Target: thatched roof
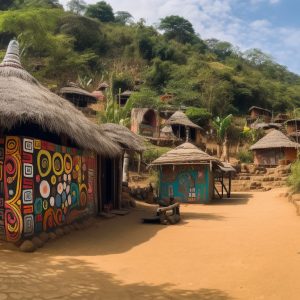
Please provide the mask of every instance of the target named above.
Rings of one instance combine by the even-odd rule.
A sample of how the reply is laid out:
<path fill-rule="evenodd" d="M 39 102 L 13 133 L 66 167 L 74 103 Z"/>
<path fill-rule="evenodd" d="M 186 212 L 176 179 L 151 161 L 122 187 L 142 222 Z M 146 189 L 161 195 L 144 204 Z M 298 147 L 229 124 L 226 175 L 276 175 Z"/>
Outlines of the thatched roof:
<path fill-rule="evenodd" d="M 214 157 L 209 155 L 194 145 L 188 142 L 185 143 L 168 152 L 157 159 L 150 164 L 153 165 L 170 165 L 191 164 L 195 164 L 199 163 L 200 164 L 213 162 L 218 164 L 222 164 L 221 163 L 218 159 Z"/>
<path fill-rule="evenodd" d="M 273 129 L 271 128 L 275 129 L 279 129 L 283 126 L 281 124 L 277 123 L 268 123 L 262 122 L 258 123 L 256 122 L 252 124 L 249 126 L 253 129 L 262 129 L 264 130 Z"/>
<path fill-rule="evenodd" d="M 180 125 L 189 127 L 199 129 L 201 129 L 201 127 L 195 124 L 181 111 L 177 111 L 167 120 L 166 125 Z"/>
<path fill-rule="evenodd" d="M 248 111 L 250 112 L 255 109 L 256 110 L 266 112 L 270 115 L 273 113 L 270 111 L 270 110 L 256 106 L 251 106 L 253 107 L 250 107 Z"/>
<path fill-rule="evenodd" d="M 146 149 L 144 148 L 143 144 L 143 140 L 137 135 L 124 126 L 123 126 L 116 124 L 111 123 L 107 123 L 105 124 L 100 125 L 101 130 L 103 130 L 110 138 L 112 140 L 120 145 L 123 149 L 127 150 L 140 152 Z"/>
<path fill-rule="evenodd" d="M 104 81 L 105 82 L 101 82 L 98 87 L 98 90 L 106 89 L 110 86 L 109 85 L 108 83 Z"/>
<path fill-rule="evenodd" d="M 292 124 L 290 125 L 297 124 L 297 126 L 300 122 L 300 118 L 295 118 L 297 119 L 291 119 L 286 121 L 285 124 Z"/>
<path fill-rule="evenodd" d="M 70 82 L 68 85 L 68 86 L 61 88 L 59 93 L 63 96 L 72 95 L 76 95 L 83 96 L 86 100 L 87 102 L 92 103 L 96 103 L 97 101 L 97 100 L 96 96 L 89 92 L 81 88 L 77 85 L 74 83 Z"/>
<path fill-rule="evenodd" d="M 300 144 L 293 142 L 285 135 L 280 131 L 276 130 L 273 130 L 265 136 L 252 146 L 251 145 L 250 150 L 266 149 L 279 148 L 299 148 Z"/>
<path fill-rule="evenodd" d="M 0 127 L 9 130 L 15 126 L 22 124 L 26 124 L 27 122 L 36 124 L 49 131 L 58 135 L 65 135 L 75 142 L 81 148 L 95 151 L 100 154 L 109 155 L 114 155 L 118 154 L 120 150 L 118 146 L 107 137 L 103 131 L 99 130 L 100 127 L 90 121 L 68 101 L 51 92 L 43 86 L 22 67 L 19 57 L 19 46 L 18 42 L 14 40 L 9 43 L 6 55 L 3 61 L 0 65 Z"/>

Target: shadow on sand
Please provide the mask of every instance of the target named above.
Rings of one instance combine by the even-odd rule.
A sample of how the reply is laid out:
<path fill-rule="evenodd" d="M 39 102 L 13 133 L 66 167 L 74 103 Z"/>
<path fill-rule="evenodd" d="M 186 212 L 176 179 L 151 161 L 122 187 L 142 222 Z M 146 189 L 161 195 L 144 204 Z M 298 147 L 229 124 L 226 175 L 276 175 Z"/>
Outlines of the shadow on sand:
<path fill-rule="evenodd" d="M 244 205 L 248 203 L 249 201 L 253 196 L 251 193 L 235 193 L 233 194 L 232 194 L 231 198 L 226 198 L 220 199 L 218 198 L 214 199 L 210 205 Z"/>
<path fill-rule="evenodd" d="M 170 284 L 154 285 L 149 285 L 142 282 L 131 284 L 126 284 L 116 278 L 111 274 L 96 270 L 91 265 L 84 263 L 80 260 L 67 258 L 69 259 L 65 261 L 57 260 L 51 256 L 39 253 L 29 255 L 18 253 L 12 262 L 5 263 L 0 265 L 0 299 L 73 299 L 134 300 L 161 299 L 159 300 L 171 299 L 178 300 L 228 300 L 232 299 L 229 295 L 222 291 L 217 289 L 201 289 L 192 291 L 190 290 L 178 289 Z M 0 251 L 0 257 L 2 261 L 7 254 Z"/>

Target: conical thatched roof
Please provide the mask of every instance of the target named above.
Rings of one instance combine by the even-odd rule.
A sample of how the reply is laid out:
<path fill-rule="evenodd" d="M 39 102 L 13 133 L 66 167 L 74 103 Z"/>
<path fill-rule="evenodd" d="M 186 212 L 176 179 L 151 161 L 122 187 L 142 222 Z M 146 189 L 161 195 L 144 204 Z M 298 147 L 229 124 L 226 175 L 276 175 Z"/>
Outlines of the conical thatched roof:
<path fill-rule="evenodd" d="M 94 150 L 98 153 L 108 155 L 117 155 L 121 149 L 113 142 L 100 130 L 98 126 L 89 121 L 86 117 L 69 102 L 46 89 L 22 67 L 19 57 L 19 46 L 16 40 L 10 42 L 6 55 L 3 61 L 0 65 L 0 127 L 8 130 L 15 126 L 29 122 L 36 124 L 49 131 L 58 135 L 64 134 L 84 149 Z"/>
<path fill-rule="evenodd" d="M 136 151 L 140 152 L 146 149 L 144 148 L 143 144 L 143 140 L 137 135 L 124 126 L 123 126 L 116 124 L 111 123 L 108 123 L 100 125 L 101 130 L 103 130 L 110 138 L 112 140 L 120 145 L 123 149 L 132 151 Z"/>
<path fill-rule="evenodd" d="M 177 111 L 167 120 L 166 125 L 180 125 L 189 127 L 199 129 L 201 129 L 201 127 L 192 122 L 185 114 L 185 113 L 181 111 Z"/>
<path fill-rule="evenodd" d="M 300 144 L 293 142 L 285 135 L 280 131 L 276 130 L 273 130 L 261 139 L 256 143 L 250 147 L 250 150 L 264 149 L 279 148 L 299 148 Z"/>
<path fill-rule="evenodd" d="M 207 163 L 214 162 L 218 164 L 222 164 L 221 163 L 218 159 L 214 157 L 209 155 L 194 145 L 190 143 L 187 142 L 183 144 L 168 152 L 157 159 L 150 164 L 153 165 L 170 165 L 168 164 L 176 165 L 193 163 L 194 164 L 199 163 L 199 164 L 203 163 Z"/>

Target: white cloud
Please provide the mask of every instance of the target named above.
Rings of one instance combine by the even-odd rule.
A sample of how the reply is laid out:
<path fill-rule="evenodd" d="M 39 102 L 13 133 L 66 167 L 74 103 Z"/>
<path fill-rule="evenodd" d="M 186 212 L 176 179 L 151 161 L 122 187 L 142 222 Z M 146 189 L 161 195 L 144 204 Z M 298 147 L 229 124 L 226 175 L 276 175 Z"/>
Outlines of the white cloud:
<path fill-rule="evenodd" d="M 291 70 L 300 74 L 300 54 L 298 50 L 300 37 L 300 28 L 276 27 L 267 19 L 260 19 L 253 21 L 246 21 L 238 17 L 234 13 L 234 7 L 242 2 L 239 0 L 141 0 L 137 1 L 129 0 L 106 0 L 111 4 L 115 11 L 122 10 L 128 11 L 137 19 L 144 18 L 148 24 L 158 23 L 159 19 L 171 14 L 183 16 L 191 21 L 195 29 L 204 39 L 215 38 L 228 41 L 244 50 L 251 48 L 259 48 L 266 52 L 271 54 L 279 63 L 289 66 Z M 277 4 L 281 0 L 242 0 L 246 3 L 256 5 L 262 2 L 273 4 Z M 85 0 L 89 3 L 94 3 L 98 0 Z M 67 0 L 60 0 L 64 5 Z"/>

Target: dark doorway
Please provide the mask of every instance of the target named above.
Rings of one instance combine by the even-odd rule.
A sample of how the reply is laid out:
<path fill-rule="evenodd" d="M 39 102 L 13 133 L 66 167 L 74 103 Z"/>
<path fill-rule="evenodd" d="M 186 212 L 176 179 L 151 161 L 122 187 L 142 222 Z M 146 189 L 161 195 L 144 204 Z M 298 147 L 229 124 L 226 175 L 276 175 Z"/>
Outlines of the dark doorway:
<path fill-rule="evenodd" d="M 99 212 L 108 212 L 113 209 L 119 209 L 119 186 L 120 180 L 119 175 L 120 175 L 118 159 L 101 158 L 101 180 L 100 195 Z"/>

